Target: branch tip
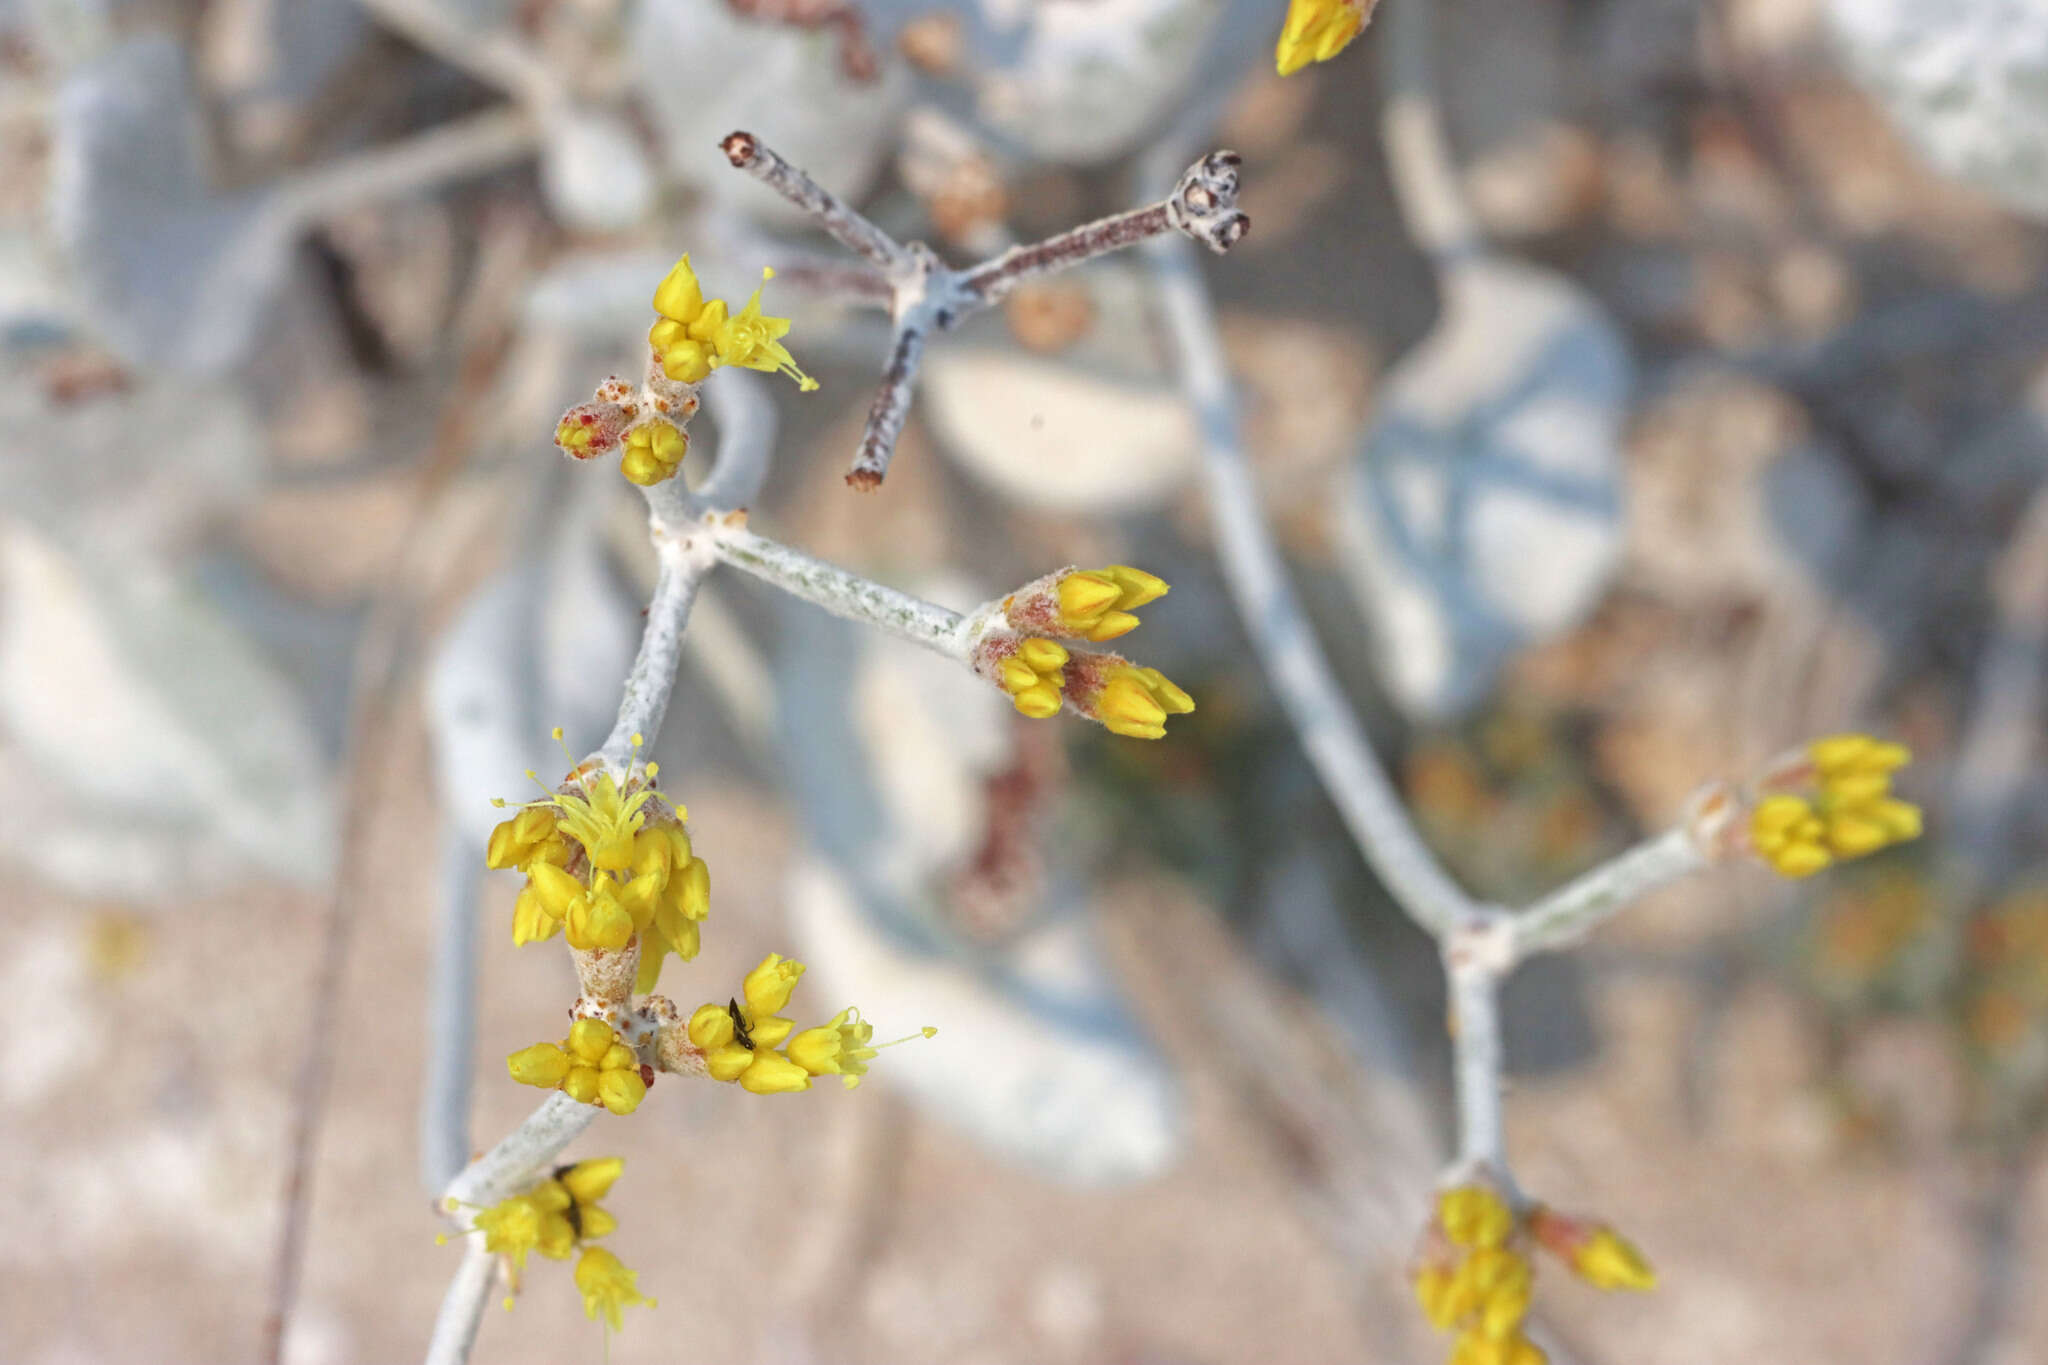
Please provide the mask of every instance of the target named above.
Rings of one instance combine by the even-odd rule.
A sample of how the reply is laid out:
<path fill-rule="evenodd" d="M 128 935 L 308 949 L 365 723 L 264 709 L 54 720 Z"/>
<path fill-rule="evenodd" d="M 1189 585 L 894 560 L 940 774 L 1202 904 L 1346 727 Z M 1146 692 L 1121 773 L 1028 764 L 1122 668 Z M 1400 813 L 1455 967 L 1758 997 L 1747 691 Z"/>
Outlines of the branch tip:
<path fill-rule="evenodd" d="M 752 133 L 737 129 L 720 142 L 720 147 L 734 168 L 746 169 L 752 166 L 759 157 L 759 143 Z"/>

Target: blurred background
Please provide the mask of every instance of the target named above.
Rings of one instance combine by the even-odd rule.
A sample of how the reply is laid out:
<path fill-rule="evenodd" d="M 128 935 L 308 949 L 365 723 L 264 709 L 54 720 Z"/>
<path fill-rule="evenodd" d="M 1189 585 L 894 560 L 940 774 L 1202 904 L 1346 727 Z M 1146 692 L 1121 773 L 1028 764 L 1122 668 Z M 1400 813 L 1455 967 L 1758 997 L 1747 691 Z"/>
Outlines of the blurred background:
<path fill-rule="evenodd" d="M 435 1245 L 429 1190 L 466 1151 L 423 1139 L 422 1096 L 475 1095 L 467 1148 L 493 1143 L 532 1107 L 499 1059 L 557 1028 L 574 980 L 560 951 L 510 945 L 513 879 L 480 870 L 488 802 L 605 733 L 653 574 L 637 492 L 552 453 L 555 416 L 640 360 L 652 286 L 685 248 L 712 291 L 743 298 L 762 264 L 836 251 L 716 149 L 746 127 L 896 232 L 962 262 L 1158 195 L 1155 148 L 1242 152 L 1250 239 L 1205 265 L 1272 523 L 1333 658 L 1431 843 L 1475 893 L 1517 904 L 1672 822 L 1689 790 L 1842 727 L 1907 739 L 1927 838 L 1801 885 L 1733 869 L 1670 888 L 1511 982 L 1509 1143 L 1525 1188 L 1626 1230 L 1662 1272 L 1651 1296 L 1601 1297 L 1551 1266 L 1537 1300 L 1555 1360 L 2009 1365 L 2048 1358 L 2048 1182 L 2039 1141 L 2048 1071 L 2048 788 L 2034 772 L 2048 616 L 2048 6 L 1989 0 L 1393 0 L 1342 57 L 1280 81 L 1273 0 L 4 0 L 0 28 L 0 763 L 13 798 L 0 830 L 0 1128 L 7 1136 L 0 1359 L 43 1365 L 257 1359 L 268 1313 L 303 1058 L 324 973 L 340 971 L 301 1290 L 285 1356 L 300 1365 L 416 1360 L 459 1251 Z M 885 322 L 784 277 L 768 290 L 820 392 L 722 373 L 707 386 L 689 476 L 729 433 L 774 431 L 755 528 L 960 609 L 1064 563 L 1136 562 L 1175 585 L 1129 645 L 1201 702 L 1154 745 L 1022 717 L 964 672 L 722 573 L 702 599 L 658 756 L 714 878 L 704 955 L 663 983 L 688 1009 L 775 948 L 812 963 L 800 1000 L 940 1037 L 887 1055 L 862 1090 L 766 1099 L 673 1079 L 570 1150 L 628 1158 L 609 1243 L 662 1301 L 609 1343 L 612 1361 L 1148 1365 L 1440 1359 L 1402 1276 L 1449 1135 L 1442 992 L 1433 952 L 1366 872 L 1284 722 L 1224 595 L 1148 266 L 1133 253 L 1035 287 L 934 344 L 893 473 L 871 498 L 841 484 L 886 349 Z M 566 1266 L 535 1263 L 515 1313 L 486 1319 L 478 1361 L 597 1359 Z M 1440 109 L 1449 152 L 1394 173 L 1380 136 L 1391 91 Z M 1419 176 L 1452 187 L 1468 222 L 1455 250 L 1423 251 L 1405 224 Z M 474 1035 L 429 1014 L 475 968 Z"/>

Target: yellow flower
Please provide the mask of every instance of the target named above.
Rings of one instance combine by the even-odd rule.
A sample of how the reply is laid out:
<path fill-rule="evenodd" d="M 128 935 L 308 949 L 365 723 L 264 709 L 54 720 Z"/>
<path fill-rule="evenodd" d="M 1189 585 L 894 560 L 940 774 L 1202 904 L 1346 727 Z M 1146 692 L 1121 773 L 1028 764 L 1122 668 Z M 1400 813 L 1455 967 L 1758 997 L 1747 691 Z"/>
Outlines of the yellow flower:
<path fill-rule="evenodd" d="M 1071 634 L 1099 643 L 1117 638 L 1138 627 L 1135 610 L 1163 596 L 1170 588 L 1162 579 L 1127 565 L 1112 565 L 1100 570 L 1070 572 L 1060 579 L 1056 588 L 1060 626 Z"/>
<path fill-rule="evenodd" d="M 516 1082 L 542 1088 L 559 1089 L 580 1103 L 597 1104 L 622 1117 L 636 1109 L 647 1092 L 637 1056 L 607 1023 L 594 1019 L 576 1019 L 567 1038 L 560 1044 L 538 1043 L 508 1056 L 508 1071 Z"/>
<path fill-rule="evenodd" d="M 1012 697 L 1015 708 L 1026 716 L 1043 719 L 1057 714 L 1062 707 L 1063 667 L 1069 660 L 1069 652 L 1055 641 L 1042 638 L 1026 638 L 1016 645 L 1013 651 L 997 665 L 999 685 Z"/>
<path fill-rule="evenodd" d="M 1655 1289 L 1656 1274 L 1637 1248 L 1605 1224 L 1598 1226 L 1573 1255 L 1570 1262 L 1576 1273 L 1593 1285 L 1604 1290 L 1625 1289 L 1643 1291 Z"/>
<path fill-rule="evenodd" d="M 747 1010 L 751 1016 L 765 1016 L 777 1014 L 786 1007 L 805 969 L 803 964 L 771 952 L 743 979 L 742 987 Z"/>
<path fill-rule="evenodd" d="M 731 316 L 724 299 L 706 299 L 686 253 L 657 288 L 653 302 L 660 319 L 650 328 L 649 342 L 668 379 L 687 384 L 701 383 L 716 366 L 728 365 L 787 374 L 806 392 L 818 387 L 816 382 L 796 367 L 793 357 L 780 340 L 790 329 L 790 320 L 761 314 L 759 287 L 739 315 Z M 773 278 L 772 270 L 763 269 L 763 280 Z"/>
<path fill-rule="evenodd" d="M 586 1315 L 595 1321 L 602 1312 L 611 1330 L 619 1330 L 623 1327 L 622 1308 L 642 1304 L 652 1307 L 655 1303 L 636 1292 L 637 1273 L 627 1268 L 616 1255 L 602 1248 L 589 1248 L 582 1254 L 574 1273 L 574 1281 L 583 1298 Z"/>
<path fill-rule="evenodd" d="M 671 422 L 657 419 L 631 428 L 627 433 L 621 468 L 628 481 L 643 487 L 653 486 L 677 474 L 688 448 L 687 436 Z"/>
<path fill-rule="evenodd" d="M 505 1256 L 510 1260 L 515 1275 L 522 1270 L 528 1252 L 541 1248 L 543 1242 L 542 1229 L 545 1216 L 536 1203 L 523 1193 L 503 1200 L 478 1214 L 473 1226 L 484 1234 L 486 1252 Z"/>
<path fill-rule="evenodd" d="M 1101 721 L 1112 733 L 1133 738 L 1156 739 L 1164 737 L 1166 716 L 1194 711 L 1194 702 L 1190 696 L 1155 669 L 1122 662 L 1105 673 L 1101 686 L 1084 709 Z"/>
<path fill-rule="evenodd" d="M 1911 759 L 1906 747 L 1858 734 L 1841 734 L 1813 742 L 1807 749 L 1817 791 L 1812 797 L 1782 792 L 1760 800 L 1750 818 L 1750 840 L 1758 855 L 1783 876 L 1798 878 L 1814 874 L 1837 860 L 1860 857 L 1920 836 L 1923 821 L 1918 807 L 1890 795 L 1891 773 Z"/>
<path fill-rule="evenodd" d="M 558 830 L 556 811 L 546 806 L 522 808 L 518 814 L 493 828 L 487 847 L 486 866 L 492 869 L 516 868 L 522 871 L 537 860 L 560 867 L 568 861 L 570 853 L 567 843 Z"/>
<path fill-rule="evenodd" d="M 700 283 L 691 264 L 689 254 L 685 253 L 658 286 L 652 301 L 653 309 L 663 318 L 686 326 L 697 319 L 703 308 L 704 302 Z"/>
<path fill-rule="evenodd" d="M 716 352 L 718 364 L 731 365 L 762 371 L 783 373 L 798 381 L 800 389 L 807 392 L 817 389 L 818 383 L 798 369 L 791 355 L 779 340 L 790 330 L 789 319 L 762 315 L 761 310 L 761 288 L 757 287 L 740 315 L 716 321 L 708 330 L 708 339 Z M 772 279 L 773 271 L 764 268 L 763 280 Z"/>
<path fill-rule="evenodd" d="M 1455 1245 L 1476 1248 L 1496 1248 L 1505 1244 L 1514 1227 L 1513 1213 L 1495 1191 L 1482 1185 L 1463 1185 L 1444 1190 L 1439 1194 L 1437 1216 L 1446 1234 Z"/>
<path fill-rule="evenodd" d="M 636 991 L 644 995 L 655 990 L 666 955 L 672 952 L 687 962 L 697 957 L 701 942 L 699 925 L 709 913 L 709 869 L 702 859 L 691 856 L 687 837 L 680 828 L 669 831 L 677 869 L 668 873 L 659 899 L 655 902 L 652 926 L 644 929 Z"/>
<path fill-rule="evenodd" d="M 1367 11 L 1376 0 L 1292 0 L 1276 52 L 1276 65 L 1280 76 L 1290 75 L 1312 62 L 1328 61 L 1346 47 L 1363 27 Z"/>
<path fill-rule="evenodd" d="M 1542 1351 L 1518 1331 L 1499 1338 L 1491 1337 L 1475 1329 L 1462 1334 L 1456 1341 L 1450 1359 L 1450 1365 L 1545 1365 L 1546 1357 Z"/>
<path fill-rule="evenodd" d="M 624 1168 L 621 1157 L 594 1159 L 556 1169 L 553 1174 L 526 1191 L 503 1200 L 478 1214 L 473 1227 L 484 1234 L 486 1251 L 509 1257 L 515 1278 L 523 1270 L 526 1255 L 533 1250 L 551 1259 L 567 1260 L 578 1241 L 604 1236 L 617 1229 L 616 1219 L 597 1204 Z"/>
<path fill-rule="evenodd" d="M 561 919 L 549 913 L 545 905 L 530 885 L 522 889 L 516 901 L 513 924 L 513 939 L 515 946 L 552 937 L 563 928 Z"/>

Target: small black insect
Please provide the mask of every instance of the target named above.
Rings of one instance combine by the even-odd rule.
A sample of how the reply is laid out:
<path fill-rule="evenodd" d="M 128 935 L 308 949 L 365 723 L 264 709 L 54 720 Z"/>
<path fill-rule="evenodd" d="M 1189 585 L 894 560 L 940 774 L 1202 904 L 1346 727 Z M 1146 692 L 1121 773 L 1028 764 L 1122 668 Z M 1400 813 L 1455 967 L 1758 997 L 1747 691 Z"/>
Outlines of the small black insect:
<path fill-rule="evenodd" d="M 580 1207 L 572 1196 L 570 1204 L 562 1212 L 576 1238 L 580 1239 L 582 1235 Z M 574 1169 L 573 1164 L 557 1166 L 552 1173 L 554 1179 L 559 1182 L 565 1174 Z"/>
<path fill-rule="evenodd" d="M 753 1045 L 745 1018 L 735 999 L 729 998 L 728 1010 L 734 1029 L 736 1041 L 743 1047 L 751 1049 Z"/>

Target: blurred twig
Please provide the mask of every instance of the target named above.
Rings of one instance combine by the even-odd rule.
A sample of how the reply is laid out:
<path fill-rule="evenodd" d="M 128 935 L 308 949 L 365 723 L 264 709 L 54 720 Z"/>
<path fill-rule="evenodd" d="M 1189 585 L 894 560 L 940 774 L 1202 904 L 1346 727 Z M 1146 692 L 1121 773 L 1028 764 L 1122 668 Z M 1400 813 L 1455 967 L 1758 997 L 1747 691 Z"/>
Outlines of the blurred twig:
<path fill-rule="evenodd" d="M 375 819 L 373 781 L 377 739 L 392 732 L 399 646 L 412 605 L 417 560 L 452 484 L 474 449 L 474 428 L 504 355 L 507 303 L 469 344 L 415 480 L 409 513 L 384 572 L 370 598 L 370 610 L 354 652 L 342 766 L 344 806 L 336 882 L 323 911 L 305 1051 L 293 1095 L 293 1119 L 282 1198 L 282 1223 L 273 1262 L 271 1294 L 259 1358 L 271 1365 L 280 1365 L 302 1274 L 312 1194 L 312 1167 L 326 1110 L 343 975 L 369 861 L 363 854 Z"/>

